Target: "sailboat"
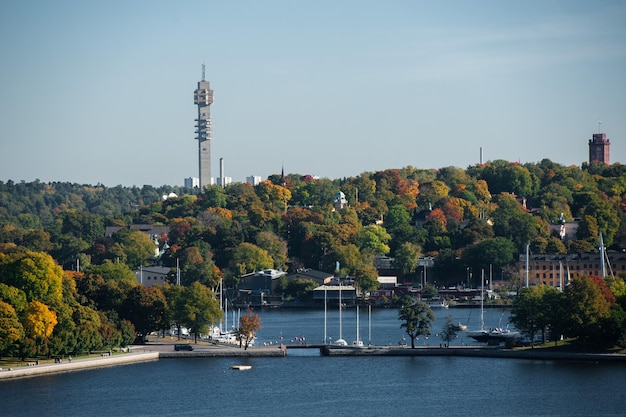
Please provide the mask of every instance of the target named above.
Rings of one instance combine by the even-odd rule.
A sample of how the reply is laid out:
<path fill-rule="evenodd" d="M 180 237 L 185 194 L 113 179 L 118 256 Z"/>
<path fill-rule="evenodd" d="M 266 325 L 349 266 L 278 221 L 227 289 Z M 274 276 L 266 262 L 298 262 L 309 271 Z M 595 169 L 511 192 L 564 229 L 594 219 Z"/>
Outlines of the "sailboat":
<path fill-rule="evenodd" d="M 356 340 L 353 341 L 352 346 L 357 347 L 363 347 L 364 345 L 362 340 L 360 340 L 359 323 L 359 307 L 357 304 L 356 309 Z"/>
<path fill-rule="evenodd" d="M 481 287 L 481 305 L 480 326 L 479 330 L 468 331 L 466 334 L 470 337 L 479 342 L 494 343 L 495 344 L 509 340 L 514 340 L 520 338 L 520 332 L 512 331 L 507 328 L 496 327 L 488 330 L 484 328 L 484 271 L 483 271 Z"/>
<path fill-rule="evenodd" d="M 339 283 L 339 337 L 340 338 L 335 341 L 335 345 L 342 346 L 346 346 L 349 344 L 343 339 L 342 332 L 342 313 L 343 305 L 342 307 L 341 288 L 341 283 Z"/>

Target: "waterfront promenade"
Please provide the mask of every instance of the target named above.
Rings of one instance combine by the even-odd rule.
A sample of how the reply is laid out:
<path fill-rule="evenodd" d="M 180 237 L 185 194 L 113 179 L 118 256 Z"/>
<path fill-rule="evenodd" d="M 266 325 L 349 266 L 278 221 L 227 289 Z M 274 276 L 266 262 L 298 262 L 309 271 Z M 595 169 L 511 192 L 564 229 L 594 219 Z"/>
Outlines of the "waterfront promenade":
<path fill-rule="evenodd" d="M 115 354 L 111 356 L 98 354 L 85 358 L 65 359 L 59 363 L 48 363 L 37 364 L 27 361 L 22 366 L 0 369 L 0 380 L 29 377 L 113 366 L 171 358 L 230 357 L 234 358 L 249 357 L 288 357 L 291 349 L 305 349 L 318 350 L 320 355 L 329 357 L 368 356 L 445 356 L 472 357 L 558 361 L 603 362 L 611 361 L 626 362 L 626 355 L 613 353 L 599 354 L 554 351 L 550 349 L 504 349 L 496 347 L 478 346 L 454 346 L 449 348 L 435 347 L 417 347 L 413 349 L 409 347 L 378 346 L 358 347 L 341 347 L 337 346 L 292 344 L 250 347 L 246 350 L 237 346 L 205 343 L 193 344 L 194 351 L 174 351 L 176 341 L 158 339 L 145 345 L 138 345 L 131 347 L 130 352 Z"/>

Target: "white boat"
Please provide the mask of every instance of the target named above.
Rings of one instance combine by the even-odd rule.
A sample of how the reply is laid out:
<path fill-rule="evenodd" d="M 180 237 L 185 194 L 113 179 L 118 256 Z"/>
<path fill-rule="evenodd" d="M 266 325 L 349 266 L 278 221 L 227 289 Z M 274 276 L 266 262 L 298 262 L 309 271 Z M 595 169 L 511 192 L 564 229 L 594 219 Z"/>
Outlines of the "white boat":
<path fill-rule="evenodd" d="M 346 346 L 349 344 L 343 339 L 342 330 L 342 308 L 341 287 L 341 283 L 339 283 L 339 337 L 340 338 L 335 341 L 335 345 L 340 346 Z"/>
<path fill-rule="evenodd" d="M 521 337 L 519 332 L 510 330 L 507 328 L 504 329 L 500 327 L 488 329 L 484 329 L 484 274 L 481 278 L 483 284 L 481 286 L 481 304 L 480 329 L 478 330 L 467 331 L 465 335 L 479 342 L 485 343 L 499 343 L 517 339 Z"/>
<path fill-rule="evenodd" d="M 356 340 L 353 341 L 352 346 L 355 347 L 364 347 L 363 341 L 360 338 L 359 316 L 359 307 L 357 304 L 356 309 Z"/>
<path fill-rule="evenodd" d="M 506 341 L 519 339 L 521 336 L 519 332 L 501 328 L 494 328 L 487 330 L 480 330 L 467 332 L 468 336 L 479 342 L 494 343 L 506 342 Z"/>
<path fill-rule="evenodd" d="M 232 365 L 231 368 L 233 370 L 249 370 L 253 367 L 249 365 Z"/>
<path fill-rule="evenodd" d="M 448 309 L 449 307 L 449 303 L 445 300 L 429 300 L 424 302 L 430 307 L 428 308 L 434 309 L 432 308 L 437 308 Z"/>

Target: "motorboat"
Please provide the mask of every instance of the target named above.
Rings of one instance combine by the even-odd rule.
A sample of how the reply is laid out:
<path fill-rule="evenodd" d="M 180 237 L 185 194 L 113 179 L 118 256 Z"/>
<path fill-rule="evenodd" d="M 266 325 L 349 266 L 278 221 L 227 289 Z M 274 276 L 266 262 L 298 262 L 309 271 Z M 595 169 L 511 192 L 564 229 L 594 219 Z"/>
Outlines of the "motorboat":
<path fill-rule="evenodd" d="M 250 365 L 232 365 L 230 368 L 233 370 L 249 370 L 253 367 Z"/>

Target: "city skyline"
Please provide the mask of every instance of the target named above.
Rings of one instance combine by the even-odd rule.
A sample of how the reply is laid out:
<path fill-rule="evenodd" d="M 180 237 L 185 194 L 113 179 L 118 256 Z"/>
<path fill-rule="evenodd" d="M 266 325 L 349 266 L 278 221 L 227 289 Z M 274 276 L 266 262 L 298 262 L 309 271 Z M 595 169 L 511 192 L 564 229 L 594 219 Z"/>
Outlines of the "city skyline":
<path fill-rule="evenodd" d="M 0 4 L 0 45 L 4 65 L 0 67 L 0 181 L 72 182 L 107 186 L 182 185 L 185 178 L 198 176 L 198 146 L 193 127 L 199 112 L 190 97 L 206 64 L 206 80 L 215 92 L 215 104 L 211 105 L 212 134 L 210 163 L 214 168 L 223 157 L 226 176 L 240 183 L 250 176 L 266 177 L 280 172 L 334 178 L 409 166 L 420 168 L 467 167 L 482 161 L 538 162 L 546 158 L 563 165 L 580 165 L 588 160 L 588 141 L 598 132 L 611 139 L 611 164 L 626 161 L 626 76 L 626 4 L 617 0 L 597 2 L 554 0 L 512 4 L 486 0 L 469 3 L 458 0 L 438 4 L 422 1 L 361 2 L 353 0 L 299 4 L 282 0 L 236 4 L 196 0 L 179 5 L 141 1 L 86 4 L 73 1 L 54 3 L 35 1 Z"/>

